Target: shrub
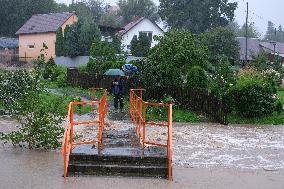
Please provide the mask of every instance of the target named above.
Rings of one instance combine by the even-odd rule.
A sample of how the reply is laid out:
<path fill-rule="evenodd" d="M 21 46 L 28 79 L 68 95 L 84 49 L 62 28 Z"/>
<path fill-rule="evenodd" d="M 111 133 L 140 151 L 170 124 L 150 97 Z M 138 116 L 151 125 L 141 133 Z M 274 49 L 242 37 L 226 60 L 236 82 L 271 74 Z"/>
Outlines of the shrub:
<path fill-rule="evenodd" d="M 283 110 L 283 106 L 280 100 L 277 100 L 275 104 L 274 109 L 276 112 L 281 113 Z"/>
<path fill-rule="evenodd" d="M 62 127 L 60 125 L 63 120 L 62 107 L 63 105 L 60 99 L 53 101 L 46 101 L 43 96 L 41 96 L 43 89 L 41 78 L 38 72 L 21 71 L 12 72 L 1 75 L 1 79 L 0 83 L 1 93 L 0 97 L 1 103 L 5 105 L 4 109 L 8 110 L 8 114 L 16 119 L 21 124 L 18 128 L 18 130 L 7 134 L 0 133 L 0 140 L 4 140 L 6 142 L 11 142 L 15 145 L 26 146 L 27 144 L 29 148 L 57 148 L 60 144 L 58 139 L 62 137 L 63 131 Z"/>
<path fill-rule="evenodd" d="M 46 79 L 50 79 L 52 81 L 56 80 L 57 76 L 56 71 L 56 67 L 57 67 L 53 58 L 52 57 L 46 62 L 45 67 L 43 71 L 43 78 Z"/>
<path fill-rule="evenodd" d="M 208 78 L 206 73 L 204 69 L 199 66 L 194 66 L 189 70 L 187 78 L 187 87 L 194 88 L 207 88 L 208 84 Z"/>
<path fill-rule="evenodd" d="M 273 91 L 273 87 L 269 81 L 263 77 L 261 73 L 253 69 L 248 69 L 246 70 L 242 70 L 239 74 L 236 81 L 235 85 L 231 87 L 229 93 L 232 99 L 235 110 L 238 115 L 242 117 L 252 118 L 265 116 L 271 114 L 273 111 L 274 106 Z"/>
<path fill-rule="evenodd" d="M 57 66 L 56 69 L 56 73 L 57 77 L 56 78 L 56 82 L 59 88 L 60 87 L 64 87 L 68 86 L 67 77 L 67 68 L 62 66 Z"/>

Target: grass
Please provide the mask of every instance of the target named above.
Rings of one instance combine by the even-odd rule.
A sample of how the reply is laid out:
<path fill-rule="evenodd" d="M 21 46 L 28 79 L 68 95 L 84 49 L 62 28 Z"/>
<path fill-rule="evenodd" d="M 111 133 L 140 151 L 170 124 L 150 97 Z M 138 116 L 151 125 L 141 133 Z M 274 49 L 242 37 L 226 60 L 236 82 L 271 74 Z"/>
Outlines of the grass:
<path fill-rule="evenodd" d="M 42 100 L 47 103 L 51 105 L 58 105 L 55 103 L 59 103 L 63 106 L 62 107 L 60 110 L 61 113 L 67 115 L 70 102 L 78 101 L 75 98 L 75 96 L 63 96 L 50 93 L 42 93 L 41 96 Z M 84 105 L 80 107 L 81 106 L 77 105 L 75 107 L 75 113 L 79 114 L 79 113 L 83 114 L 90 113 L 92 109 L 93 108 L 89 105 Z M 51 102 L 53 103 L 50 103 Z"/>
<path fill-rule="evenodd" d="M 193 123 L 197 123 L 201 121 L 201 118 L 195 113 L 188 110 L 181 109 L 173 107 L 173 121 L 176 122 L 182 122 Z M 147 113 L 147 120 L 156 121 L 167 121 L 167 108 L 165 107 L 149 107 Z"/>
<path fill-rule="evenodd" d="M 229 115 L 228 119 L 230 124 L 249 124 L 270 125 L 283 125 L 284 123 L 284 112 L 282 111 L 281 113 L 275 112 L 271 115 L 266 117 L 258 118 L 241 118 L 238 116 L 234 114 Z"/>

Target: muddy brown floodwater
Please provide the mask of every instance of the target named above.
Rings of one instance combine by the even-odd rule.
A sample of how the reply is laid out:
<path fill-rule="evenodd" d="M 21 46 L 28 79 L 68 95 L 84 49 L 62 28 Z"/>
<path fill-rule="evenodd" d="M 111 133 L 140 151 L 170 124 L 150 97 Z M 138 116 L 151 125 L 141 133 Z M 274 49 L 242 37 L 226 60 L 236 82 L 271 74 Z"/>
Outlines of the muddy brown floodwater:
<path fill-rule="evenodd" d="M 115 177 L 71 177 L 66 180 L 62 177 L 63 169 L 63 161 L 59 151 L 45 151 L 14 148 L 8 145 L 0 145 L 0 189 L 63 189 L 116 188 L 120 189 L 131 188 L 141 188 L 150 189 L 161 188 L 165 189 L 170 188 L 219 189 L 238 189 L 242 188 L 255 189 L 284 189 L 284 183 L 283 155 L 284 147 L 284 126 L 253 126 L 224 126 L 209 124 L 186 125 L 182 124 L 175 124 L 173 132 L 174 138 L 174 167 L 173 169 L 174 181 L 170 182 L 160 179 L 129 178 Z M 0 132 L 9 132 L 14 129 L 16 123 L 12 120 L 0 118 Z M 163 131 L 153 129 L 151 137 L 157 137 L 158 133 Z M 163 136 L 159 140 L 163 141 Z"/>

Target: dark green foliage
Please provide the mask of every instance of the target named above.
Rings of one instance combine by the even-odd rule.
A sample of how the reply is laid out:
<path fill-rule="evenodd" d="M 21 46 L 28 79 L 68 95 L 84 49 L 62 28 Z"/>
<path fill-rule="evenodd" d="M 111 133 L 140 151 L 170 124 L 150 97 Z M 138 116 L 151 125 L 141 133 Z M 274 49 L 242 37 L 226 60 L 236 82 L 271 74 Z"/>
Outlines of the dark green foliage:
<path fill-rule="evenodd" d="M 87 56 L 89 55 L 91 46 L 94 39 L 99 39 L 101 38 L 101 34 L 99 29 L 97 25 L 93 22 L 88 22 L 84 21 L 86 22 L 79 22 L 79 30 L 78 28 L 79 35 L 80 55 Z"/>
<path fill-rule="evenodd" d="M 146 70 L 142 73 L 148 72 L 146 74 L 150 73 L 153 75 L 145 78 L 145 82 L 148 81 L 152 86 L 154 82 L 154 84 L 162 86 L 182 86 L 189 70 L 194 66 L 199 66 L 205 69 L 207 68 L 208 58 L 208 52 L 206 46 L 201 43 L 198 37 L 194 35 L 190 32 L 186 30 L 172 30 L 164 34 L 166 36 L 157 38 L 159 40 L 159 44 L 150 50 L 148 58 Z M 158 77 L 156 83 L 150 79 Z"/>
<path fill-rule="evenodd" d="M 55 63 L 53 58 L 51 57 L 47 62 L 45 66 L 45 68 L 43 72 L 43 78 L 46 79 L 51 79 L 49 80 L 53 81 L 55 80 L 57 76 L 56 71 L 56 67 L 57 67 Z"/>
<path fill-rule="evenodd" d="M 62 29 L 61 27 L 57 30 L 56 35 L 56 41 L 55 46 L 56 56 L 63 56 L 64 54 L 64 41 L 63 36 Z"/>
<path fill-rule="evenodd" d="M 208 84 L 208 77 L 204 69 L 199 66 L 193 66 L 189 71 L 187 77 L 187 87 L 194 88 L 207 88 Z"/>
<path fill-rule="evenodd" d="M 280 100 L 277 100 L 275 104 L 274 110 L 280 114 L 282 111 L 283 113 L 283 106 Z"/>
<path fill-rule="evenodd" d="M 26 1 L 20 0 L 1 0 L 0 3 L 1 10 L 0 13 L 1 22 L 0 23 L 0 36 L 14 36 L 18 29 L 22 27 L 25 22 L 34 14 L 40 14 L 54 12 L 56 8 L 56 4 L 54 0 L 24 0 Z"/>
<path fill-rule="evenodd" d="M 231 84 L 232 86 L 235 82 L 235 72 L 234 67 L 232 67 L 226 56 L 221 56 L 219 57 L 218 58 L 218 63 L 217 61 L 216 65 L 212 65 L 210 72 L 210 81 L 209 88 L 212 94 L 216 97 L 220 99 L 223 99 L 226 95 L 227 92 L 230 87 Z"/>
<path fill-rule="evenodd" d="M 269 115 L 273 112 L 274 108 L 274 102 L 273 95 L 274 93 L 273 86 L 271 86 L 270 82 L 265 79 L 262 74 L 252 69 L 247 70 L 243 70 L 239 75 L 236 81 L 236 84 L 230 88 L 229 94 L 232 98 L 234 107 L 237 114 L 242 117 L 250 118 L 261 117 Z"/>
<path fill-rule="evenodd" d="M 149 52 L 151 47 L 151 43 L 150 39 L 145 35 L 147 34 L 140 33 L 139 37 L 138 39 L 136 35 L 134 35 L 132 40 L 131 43 L 131 52 L 133 56 L 142 57 L 146 57 Z"/>
<path fill-rule="evenodd" d="M 216 27 L 218 28 L 211 29 L 203 34 L 204 39 L 203 37 L 204 43 L 208 47 L 209 53 L 210 63 L 214 65 L 218 64 L 219 58 L 220 56 L 224 57 L 225 55 L 232 65 L 237 64 L 239 60 L 239 50 L 240 48 L 239 43 L 236 39 L 236 36 L 233 30 L 232 30 L 227 27 Z"/>
<path fill-rule="evenodd" d="M 230 3 L 226 0 L 202 0 L 204 1 L 196 0 L 160 0 L 159 13 L 162 19 L 166 21 L 170 27 L 177 28 L 185 28 L 189 29 L 194 33 L 201 33 L 211 28 L 221 26 L 225 26 L 229 24 L 229 21 L 232 21 L 234 17 L 234 12 L 237 7 L 237 2 Z"/>
<path fill-rule="evenodd" d="M 117 59 L 116 54 L 118 53 L 117 50 L 113 44 L 113 43 L 105 41 L 101 41 L 100 39 L 95 39 L 92 44 L 92 46 L 90 52 L 90 56 L 91 56 L 97 60 L 102 61 L 114 61 Z"/>
<path fill-rule="evenodd" d="M 66 44 L 67 38 L 70 28 L 70 27 L 71 26 L 67 25 L 64 30 L 64 56 L 68 56 L 68 49 L 66 48 Z"/>
<path fill-rule="evenodd" d="M 127 24 L 132 21 L 133 18 L 138 17 L 146 17 L 152 20 L 152 21 L 156 21 L 159 19 L 158 10 L 158 9 L 152 0 L 119 0 L 118 4 L 120 8 L 120 14 L 123 18 L 124 20 L 124 24 Z"/>
<path fill-rule="evenodd" d="M 79 26 L 76 22 L 76 24 L 71 25 L 69 29 L 67 30 L 64 42 L 65 55 L 71 57 L 79 56 L 80 54 L 79 34 Z"/>

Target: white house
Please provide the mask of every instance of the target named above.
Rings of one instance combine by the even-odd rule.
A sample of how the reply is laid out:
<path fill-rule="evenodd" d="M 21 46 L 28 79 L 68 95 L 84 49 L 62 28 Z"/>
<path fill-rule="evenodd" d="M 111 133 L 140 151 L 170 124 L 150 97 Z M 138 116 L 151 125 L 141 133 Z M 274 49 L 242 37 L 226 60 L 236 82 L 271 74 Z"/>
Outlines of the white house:
<path fill-rule="evenodd" d="M 130 48 L 131 40 L 133 39 L 134 35 L 139 36 L 140 33 L 146 33 L 148 37 L 152 39 L 151 48 L 155 46 L 158 42 L 153 39 L 154 36 L 164 36 L 164 31 L 154 22 L 153 22 L 147 18 L 145 18 L 143 17 L 131 22 L 124 27 L 124 30 L 119 31 L 119 33 L 121 37 L 121 41 L 123 48 L 125 52 L 130 52 Z"/>

